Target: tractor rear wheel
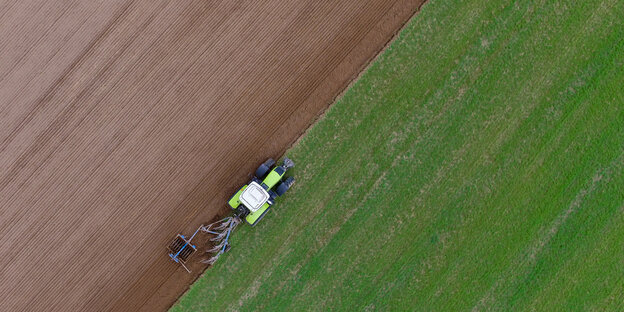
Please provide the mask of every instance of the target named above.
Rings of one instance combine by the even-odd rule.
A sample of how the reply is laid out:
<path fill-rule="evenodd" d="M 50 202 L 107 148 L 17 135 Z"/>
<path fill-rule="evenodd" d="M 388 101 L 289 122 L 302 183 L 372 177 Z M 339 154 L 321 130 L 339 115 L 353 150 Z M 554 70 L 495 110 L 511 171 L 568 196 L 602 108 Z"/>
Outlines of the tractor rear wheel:
<path fill-rule="evenodd" d="M 270 158 L 267 160 L 256 169 L 255 175 L 258 179 L 262 179 L 269 171 L 271 167 L 275 164 L 275 161 L 272 159 Z"/>
<path fill-rule="evenodd" d="M 288 178 L 279 184 L 276 189 L 276 192 L 278 196 L 281 196 L 286 193 L 293 184 L 294 184 L 295 180 L 293 177 L 288 177 Z"/>

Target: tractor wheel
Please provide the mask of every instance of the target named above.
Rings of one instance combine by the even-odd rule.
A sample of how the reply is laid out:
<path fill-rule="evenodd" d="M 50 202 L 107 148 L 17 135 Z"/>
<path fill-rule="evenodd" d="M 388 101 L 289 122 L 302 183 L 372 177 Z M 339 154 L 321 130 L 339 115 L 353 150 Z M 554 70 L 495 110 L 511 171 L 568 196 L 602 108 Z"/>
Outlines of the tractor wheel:
<path fill-rule="evenodd" d="M 295 181 L 293 177 L 289 177 L 284 181 L 279 184 L 276 189 L 276 192 L 278 196 L 281 196 L 286 193 L 289 189 L 294 183 Z"/>
<path fill-rule="evenodd" d="M 271 167 L 275 164 L 275 161 L 273 159 L 269 158 L 269 159 L 259 166 L 255 173 L 255 175 L 258 179 L 262 179 L 269 171 Z"/>

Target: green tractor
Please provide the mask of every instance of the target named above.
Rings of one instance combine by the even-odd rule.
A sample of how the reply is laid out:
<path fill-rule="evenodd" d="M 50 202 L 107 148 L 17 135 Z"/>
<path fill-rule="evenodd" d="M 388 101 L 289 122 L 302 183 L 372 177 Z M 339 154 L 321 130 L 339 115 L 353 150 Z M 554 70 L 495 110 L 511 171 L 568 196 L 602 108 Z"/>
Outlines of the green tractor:
<path fill-rule="evenodd" d="M 277 197 L 285 194 L 295 181 L 293 177 L 285 177 L 286 172 L 294 166 L 294 162 L 288 158 L 285 158 L 281 166 L 277 166 L 271 169 L 275 164 L 274 159 L 269 159 L 259 166 L 250 182 L 240 188 L 236 194 L 228 201 L 229 206 L 234 210 L 234 216 L 244 220 L 252 226 L 256 225 L 270 209 Z"/>
<path fill-rule="evenodd" d="M 201 262 L 213 265 L 219 257 L 230 249 L 229 239 L 232 232 L 243 220 L 252 226 L 256 225 L 270 209 L 277 197 L 285 194 L 295 181 L 293 177 L 285 177 L 286 172 L 294 166 L 294 162 L 288 158 L 284 158 L 282 165 L 276 167 L 274 159 L 269 159 L 258 167 L 253 178 L 236 192 L 228 202 L 229 206 L 233 209 L 233 215 L 208 225 L 201 225 L 189 239 L 179 233 L 168 248 L 170 257 L 190 272 L 185 264 L 187 259 L 196 251 L 196 246 L 191 243 L 196 234 L 201 232 L 213 235 L 210 240 L 215 245 L 206 251 L 213 256 Z"/>

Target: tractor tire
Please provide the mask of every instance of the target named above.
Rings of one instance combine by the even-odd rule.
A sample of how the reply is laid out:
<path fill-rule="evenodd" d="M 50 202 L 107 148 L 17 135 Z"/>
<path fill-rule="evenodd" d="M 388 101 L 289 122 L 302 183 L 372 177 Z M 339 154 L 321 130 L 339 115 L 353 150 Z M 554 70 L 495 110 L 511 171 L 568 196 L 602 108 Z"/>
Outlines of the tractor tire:
<path fill-rule="evenodd" d="M 276 192 L 278 196 L 281 196 L 285 194 L 294 183 L 295 181 L 293 177 L 289 177 L 284 181 L 279 184 L 276 189 Z"/>
<path fill-rule="evenodd" d="M 255 175 L 258 179 L 262 179 L 270 170 L 271 168 L 275 163 L 275 161 L 273 159 L 269 158 L 269 159 L 259 166 L 255 173 Z"/>

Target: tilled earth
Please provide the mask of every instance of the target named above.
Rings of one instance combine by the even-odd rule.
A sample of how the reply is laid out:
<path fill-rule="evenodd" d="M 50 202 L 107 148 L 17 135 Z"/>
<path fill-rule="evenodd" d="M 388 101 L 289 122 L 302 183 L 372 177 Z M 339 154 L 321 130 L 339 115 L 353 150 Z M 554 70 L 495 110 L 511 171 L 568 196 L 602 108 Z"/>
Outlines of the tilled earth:
<path fill-rule="evenodd" d="M 224 202 L 266 157 L 279 157 L 335 98 L 420 6 L 423 0 L 354 0 L 332 1 L 300 0 L 289 1 L 223 0 L 181 1 L 159 0 L 114 0 L 86 1 L 0 0 L 0 238 L 0 311 L 164 310 L 172 304 L 205 267 L 195 260 L 190 264 L 194 274 L 188 274 L 166 256 L 165 247 L 177 232 L 190 233 L 198 226 L 228 212 Z"/>

